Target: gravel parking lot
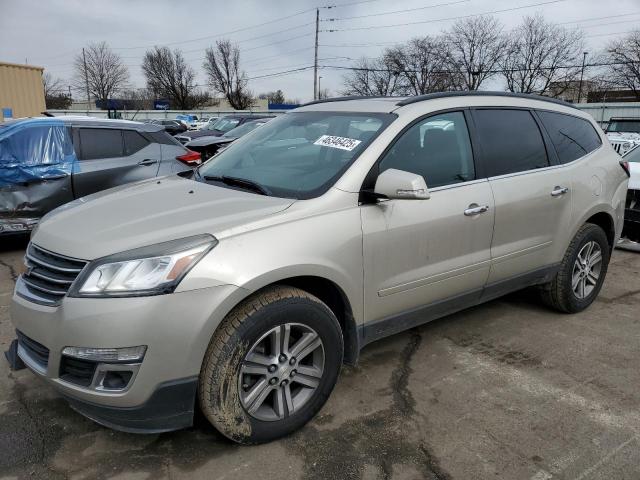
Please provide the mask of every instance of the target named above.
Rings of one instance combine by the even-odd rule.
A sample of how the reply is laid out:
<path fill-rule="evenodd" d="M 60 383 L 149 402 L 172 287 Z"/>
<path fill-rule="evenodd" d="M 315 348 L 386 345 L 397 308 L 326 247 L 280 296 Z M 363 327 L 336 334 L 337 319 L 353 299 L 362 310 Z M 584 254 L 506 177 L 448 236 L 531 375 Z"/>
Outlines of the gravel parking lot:
<path fill-rule="evenodd" d="M 334 479 L 338 478 L 459 479 L 640 479 L 640 253 L 616 250 L 600 299 L 588 310 L 578 315 L 559 315 L 540 306 L 531 292 L 521 292 L 370 345 L 364 350 L 358 367 L 344 368 L 337 387 L 321 414 L 300 432 L 283 440 L 257 447 L 241 447 L 227 442 L 201 419 L 189 430 L 149 436 L 118 433 L 99 426 L 72 411 L 55 392 L 27 370 L 11 373 L 4 359 L 0 363 L 0 478 L 273 478 Z M 14 336 L 8 306 L 26 242 L 3 239 L 0 249 L 0 346 L 4 352 Z"/>

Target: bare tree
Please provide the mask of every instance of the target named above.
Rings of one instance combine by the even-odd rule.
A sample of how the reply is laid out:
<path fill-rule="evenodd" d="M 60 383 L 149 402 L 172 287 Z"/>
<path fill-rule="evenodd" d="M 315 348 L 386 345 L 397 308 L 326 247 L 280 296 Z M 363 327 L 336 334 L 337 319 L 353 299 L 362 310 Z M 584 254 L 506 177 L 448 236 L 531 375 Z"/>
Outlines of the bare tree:
<path fill-rule="evenodd" d="M 547 94 L 552 93 L 557 96 L 563 93 L 580 75 L 580 66 L 574 67 L 579 61 L 583 48 L 583 33 L 576 29 L 569 29 L 547 22 L 541 14 L 524 18 L 524 22 L 509 35 L 506 53 L 501 62 L 502 73 L 506 79 L 507 89 L 512 92 Z"/>
<path fill-rule="evenodd" d="M 90 94 L 98 100 L 107 100 L 120 90 L 126 86 L 129 80 L 129 73 L 120 56 L 113 52 L 109 47 L 105 41 L 99 43 L 91 44 L 85 49 L 86 65 L 82 54 L 76 56 L 74 62 L 74 73 L 73 84 L 76 90 L 81 92 L 85 92 L 87 82 Z"/>
<path fill-rule="evenodd" d="M 640 29 L 619 40 L 614 41 L 608 45 L 606 56 L 607 63 L 612 63 L 606 67 L 607 76 L 612 85 L 633 91 L 637 99 L 640 99 Z"/>
<path fill-rule="evenodd" d="M 161 98 L 170 100 L 174 108 L 181 109 L 192 109 L 205 105 L 209 100 L 209 94 L 198 89 L 195 81 L 196 73 L 186 62 L 180 50 L 171 51 L 168 47 L 156 47 L 146 52 L 143 60 L 142 69 L 145 76 L 148 88 L 156 98 Z"/>
<path fill-rule="evenodd" d="M 398 93 L 417 95 L 455 89 L 457 77 L 447 70 L 451 62 L 451 57 L 446 44 L 441 38 L 425 36 L 420 38 L 414 38 L 404 45 L 387 50 L 386 55 L 387 61 L 393 66 L 394 70 L 400 72 L 401 78 Z"/>
<path fill-rule="evenodd" d="M 450 69 L 458 74 L 456 83 L 460 88 L 470 90 L 477 90 L 483 82 L 496 74 L 495 69 L 501 62 L 506 46 L 506 39 L 502 32 L 503 28 L 498 20 L 490 16 L 480 16 L 459 20 L 445 35 L 445 39 L 451 53 L 450 62 Z"/>
<path fill-rule="evenodd" d="M 219 40 L 214 47 L 210 47 L 206 49 L 203 67 L 214 90 L 225 96 L 230 105 L 235 109 L 242 110 L 249 108 L 252 104 L 252 96 L 247 88 L 248 80 L 245 72 L 240 70 L 240 52 L 239 48 L 228 40 Z"/>
<path fill-rule="evenodd" d="M 332 96 L 331 91 L 327 88 L 323 88 L 318 91 L 318 99 L 321 100 L 330 98 Z"/>
<path fill-rule="evenodd" d="M 54 78 L 51 74 L 47 72 L 42 76 L 45 99 L 45 104 L 48 109 L 67 109 L 71 106 L 72 100 L 70 96 L 65 91 L 63 85 L 62 80 L 58 78 Z"/>
<path fill-rule="evenodd" d="M 378 96 L 390 96 L 397 92 L 399 77 L 400 73 L 393 64 L 392 59 L 385 54 L 381 58 L 375 59 L 371 59 L 363 57 L 359 60 L 350 72 L 343 77 L 343 83 L 344 87 L 341 93 L 345 95 Z"/>
<path fill-rule="evenodd" d="M 277 91 L 273 91 L 260 94 L 257 98 L 268 100 L 268 103 L 281 104 L 285 103 L 285 98 L 284 93 L 279 88 Z"/>

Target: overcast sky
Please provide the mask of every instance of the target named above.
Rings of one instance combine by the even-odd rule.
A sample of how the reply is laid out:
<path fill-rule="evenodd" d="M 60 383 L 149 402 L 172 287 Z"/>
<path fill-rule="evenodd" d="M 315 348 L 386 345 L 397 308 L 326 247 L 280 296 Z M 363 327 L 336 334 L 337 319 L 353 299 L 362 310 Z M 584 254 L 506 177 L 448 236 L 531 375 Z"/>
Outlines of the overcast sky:
<path fill-rule="evenodd" d="M 588 52 L 596 52 L 611 40 L 637 27 L 640 17 L 640 0 L 527 0 L 278 0 L 108 0 L 0 0 L 0 61 L 39 65 L 68 84 L 73 74 L 72 59 L 87 43 L 105 41 L 122 57 L 130 72 L 133 87 L 145 86 L 140 66 L 144 51 L 154 45 L 165 45 L 181 49 L 197 73 L 198 83 L 206 83 L 201 66 L 205 48 L 220 38 L 229 38 L 240 45 L 242 65 L 250 78 L 250 88 L 255 94 L 281 88 L 287 97 L 306 101 L 313 96 L 313 74 L 311 69 L 277 76 L 264 76 L 313 65 L 315 20 L 315 7 L 321 7 L 319 64 L 330 66 L 351 65 L 360 56 L 376 56 L 388 45 L 421 35 L 438 33 L 452 25 L 456 17 L 524 7 L 520 9 L 493 14 L 509 29 L 515 27 L 527 15 L 541 12 L 549 19 L 569 27 L 579 26 L 585 30 Z M 340 90 L 343 71 L 326 68 L 320 70 L 322 88 L 328 88 L 334 93 Z M 330 29 L 343 31 L 326 32 Z"/>

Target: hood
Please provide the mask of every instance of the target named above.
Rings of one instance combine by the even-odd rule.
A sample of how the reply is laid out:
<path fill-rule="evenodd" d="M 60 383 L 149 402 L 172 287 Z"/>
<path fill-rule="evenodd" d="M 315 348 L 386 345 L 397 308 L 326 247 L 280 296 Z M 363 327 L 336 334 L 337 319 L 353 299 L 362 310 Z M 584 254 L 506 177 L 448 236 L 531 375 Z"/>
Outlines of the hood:
<path fill-rule="evenodd" d="M 193 139 L 208 136 L 214 137 L 218 137 L 222 135 L 224 133 L 213 130 L 197 130 L 195 131 L 184 132 L 183 136 L 187 136 Z"/>
<path fill-rule="evenodd" d="M 177 176 L 170 176 L 127 185 L 81 198 L 53 211 L 42 219 L 33 238 L 34 243 L 53 252 L 80 259 L 91 260 L 107 255 L 166 241 L 206 233 L 213 234 L 272 215 L 289 207 L 295 200 L 270 197 L 194 181 Z"/>
<path fill-rule="evenodd" d="M 232 142 L 237 139 L 237 137 L 217 136 L 203 136 L 191 141 L 186 145 L 187 147 L 196 146 L 196 147 L 201 146 L 206 146 L 211 145 L 228 143 Z"/>
<path fill-rule="evenodd" d="M 630 132 L 608 132 L 607 135 L 610 141 L 627 141 L 640 142 L 640 133 Z"/>

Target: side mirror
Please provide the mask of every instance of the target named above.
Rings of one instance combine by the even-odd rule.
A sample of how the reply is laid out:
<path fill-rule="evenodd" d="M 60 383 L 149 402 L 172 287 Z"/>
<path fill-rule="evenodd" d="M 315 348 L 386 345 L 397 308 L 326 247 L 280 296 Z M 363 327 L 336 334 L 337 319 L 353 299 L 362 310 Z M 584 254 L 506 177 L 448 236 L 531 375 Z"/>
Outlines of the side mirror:
<path fill-rule="evenodd" d="M 397 199 L 411 199 L 422 200 L 430 198 L 430 194 L 424 178 L 420 175 L 396 169 L 388 169 L 381 173 L 378 177 L 375 185 L 374 194 L 380 198 Z"/>

